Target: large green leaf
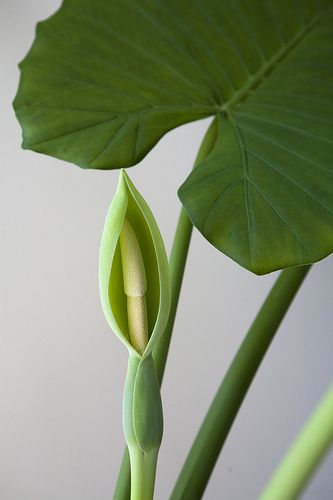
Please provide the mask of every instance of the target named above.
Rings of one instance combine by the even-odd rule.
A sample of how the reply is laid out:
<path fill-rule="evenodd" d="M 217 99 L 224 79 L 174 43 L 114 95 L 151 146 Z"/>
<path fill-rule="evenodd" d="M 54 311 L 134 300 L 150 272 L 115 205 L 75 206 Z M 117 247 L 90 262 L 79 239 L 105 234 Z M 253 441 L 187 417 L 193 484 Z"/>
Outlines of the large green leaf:
<path fill-rule="evenodd" d="M 119 168 L 137 163 L 167 131 L 181 124 L 210 115 L 217 115 L 215 144 L 210 154 L 189 177 L 180 190 L 180 197 L 194 224 L 209 241 L 243 266 L 259 274 L 284 267 L 309 263 L 323 258 L 333 250 L 333 169 L 333 24 L 332 1 L 301 0 L 65 0 L 59 11 L 48 20 L 38 25 L 36 39 L 28 55 L 21 64 L 22 74 L 19 91 L 14 104 L 24 131 L 24 147 L 64 159 L 86 168 Z"/>
<path fill-rule="evenodd" d="M 225 104 L 216 124 L 216 142 L 210 154 L 189 177 L 180 189 L 180 198 L 187 209 L 193 222 L 206 238 L 225 253 L 245 267 L 259 274 L 290 266 L 311 263 L 320 259 L 332 252 L 333 243 L 333 17 L 331 9 L 310 19 L 300 26 L 289 8 L 289 24 L 290 34 L 284 43 L 283 24 L 272 25 L 270 36 L 272 40 L 281 36 L 281 47 L 265 57 L 270 59 L 263 64 L 260 77 L 241 98 Z M 261 25 L 254 24 L 259 34 Z"/>
<path fill-rule="evenodd" d="M 220 88 L 229 87 L 221 79 L 221 71 L 216 63 L 205 64 L 206 54 L 202 49 L 197 55 L 197 43 L 192 44 L 193 34 L 178 17 L 184 18 L 191 10 L 190 1 L 183 7 L 176 2 L 120 0 L 65 0 L 59 11 L 47 21 L 38 24 L 36 40 L 27 56 L 21 64 L 22 76 L 14 106 L 24 131 L 23 147 L 73 162 L 81 167 L 105 169 L 126 167 L 137 163 L 167 131 L 181 124 L 216 113 L 220 102 Z M 214 70 L 212 75 L 207 75 L 206 65 Z"/>

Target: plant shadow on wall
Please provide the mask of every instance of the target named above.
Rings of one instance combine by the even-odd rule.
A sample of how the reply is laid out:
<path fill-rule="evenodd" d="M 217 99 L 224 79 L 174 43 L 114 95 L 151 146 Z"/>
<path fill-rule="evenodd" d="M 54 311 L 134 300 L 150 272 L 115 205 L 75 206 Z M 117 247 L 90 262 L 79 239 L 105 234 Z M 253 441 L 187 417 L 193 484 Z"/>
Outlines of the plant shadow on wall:
<path fill-rule="evenodd" d="M 59 158 L 89 169 L 121 169 L 137 164 L 166 132 L 180 125 L 209 116 L 214 117 L 200 148 L 193 170 L 178 191 L 182 207 L 168 264 L 158 227 L 147 205 L 123 170 L 120 175 L 119 187 L 107 217 L 100 253 L 100 287 L 103 309 L 110 326 L 129 350 L 129 365 L 124 394 L 123 421 L 127 446 L 114 495 L 115 500 L 148 500 L 153 497 L 155 471 L 163 424 L 159 385 L 162 381 L 193 225 L 216 248 L 248 270 L 260 275 L 277 270 L 283 270 L 265 301 L 220 386 L 186 460 L 171 496 L 172 500 L 201 498 L 233 421 L 260 364 L 284 316 L 307 273 L 310 265 L 330 254 L 333 248 L 333 9 L 331 1 L 223 0 L 192 1 L 132 0 L 66 0 L 51 18 L 38 24 L 35 41 L 21 65 L 21 79 L 13 107 L 23 128 L 23 147 Z M 294 499 L 300 494 L 333 438 L 333 389 L 329 390 L 300 434 L 261 496 L 265 499 Z"/>

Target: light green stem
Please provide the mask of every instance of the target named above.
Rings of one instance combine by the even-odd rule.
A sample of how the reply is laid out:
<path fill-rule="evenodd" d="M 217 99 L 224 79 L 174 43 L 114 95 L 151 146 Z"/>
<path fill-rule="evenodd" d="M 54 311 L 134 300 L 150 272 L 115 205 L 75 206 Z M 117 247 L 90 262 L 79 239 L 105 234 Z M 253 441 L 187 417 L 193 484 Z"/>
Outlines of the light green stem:
<path fill-rule="evenodd" d="M 171 281 L 171 306 L 169 318 L 166 328 L 158 344 L 154 354 L 155 365 L 159 382 L 162 383 L 166 363 L 174 325 L 181 289 L 187 258 L 193 227 L 186 211 L 182 208 L 180 212 L 173 243 L 169 260 L 169 264 Z M 212 122 L 204 138 L 199 150 L 194 165 L 195 169 L 210 152 L 214 146 L 218 131 L 218 121 L 216 117 Z"/>
<path fill-rule="evenodd" d="M 131 353 L 128 360 L 128 369 L 124 388 L 123 409 L 123 429 L 130 456 L 131 478 L 131 500 L 152 500 L 153 498 L 157 459 L 163 431 L 163 420 L 159 386 L 157 380 L 153 360 L 151 356 L 142 361 Z"/>
<path fill-rule="evenodd" d="M 155 365 L 158 379 L 161 385 L 164 372 L 175 320 L 187 258 L 193 227 L 191 222 L 185 210 L 182 208 L 180 212 L 172 248 L 169 261 L 170 268 L 171 290 L 171 306 L 169 318 L 166 328 L 159 342 L 156 350 L 154 354 Z M 113 500 L 130 500 L 130 462 L 127 447 L 124 453 L 114 494 Z M 214 118 L 205 136 L 197 156 L 194 167 L 199 164 L 204 157 L 207 156 L 213 147 L 217 132 L 217 120 Z"/>
<path fill-rule="evenodd" d="M 193 227 L 191 222 L 183 207 L 180 212 L 173 245 L 170 256 L 169 263 L 171 278 L 171 303 L 169 319 L 165 330 L 160 340 L 154 353 L 154 357 L 158 380 L 161 385 L 162 382 L 169 348 L 175 320 L 178 304 L 186 263 Z"/>
<path fill-rule="evenodd" d="M 282 272 L 270 292 L 245 338 L 225 377 L 220 386 L 199 431 L 190 451 L 171 496 L 171 500 L 199 500 L 202 496 L 218 457 L 247 391 L 278 328 L 309 269 L 307 266 L 286 269 Z"/>
<path fill-rule="evenodd" d="M 147 453 L 144 453 L 137 449 L 131 449 L 130 452 L 131 474 L 131 493 L 130 500 L 152 500 L 153 498 L 158 451 L 153 450 Z"/>
<path fill-rule="evenodd" d="M 262 494 L 259 500 L 293 500 L 297 499 L 304 488 L 306 484 L 333 442 L 333 384 L 328 391 L 306 423 L 285 457 L 277 469 L 269 483 Z"/>

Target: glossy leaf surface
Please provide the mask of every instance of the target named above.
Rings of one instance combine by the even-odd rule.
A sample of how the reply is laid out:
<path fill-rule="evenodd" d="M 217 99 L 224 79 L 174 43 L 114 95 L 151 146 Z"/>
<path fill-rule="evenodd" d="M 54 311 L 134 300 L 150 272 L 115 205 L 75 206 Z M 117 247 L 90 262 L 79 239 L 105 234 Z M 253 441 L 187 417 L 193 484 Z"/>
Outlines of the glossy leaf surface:
<path fill-rule="evenodd" d="M 211 89 L 211 82 L 203 65 L 206 55 L 202 50 L 200 58 L 196 53 L 196 46 L 190 47 L 192 37 L 191 30 L 184 31 L 183 21 L 174 22 L 180 7 L 182 17 L 191 10 L 189 5 L 181 7 L 175 2 L 145 2 L 130 0 L 65 0 L 60 10 L 49 19 L 38 24 L 36 39 L 28 55 L 21 64 L 22 76 L 19 91 L 14 104 L 19 119 L 24 128 L 24 147 L 72 162 L 82 167 L 104 169 L 126 167 L 139 161 L 167 131 L 183 123 L 213 114 L 218 108 L 219 101 L 218 92 Z M 216 67 L 216 79 L 221 75 Z"/>
<path fill-rule="evenodd" d="M 261 75 L 240 101 L 225 105 L 225 112 L 220 113 L 216 130 L 216 142 L 210 154 L 189 177 L 178 192 L 194 224 L 211 243 L 243 266 L 259 274 L 295 265 L 311 263 L 320 259 L 332 252 L 333 245 L 333 13 L 312 15 L 307 22 L 289 9 L 288 25 L 279 24 L 278 17 L 274 17 L 276 24 L 271 26 L 270 39 L 273 47 L 270 52 L 268 42 L 257 47 L 263 58 Z M 253 24 L 258 27 L 257 33 L 264 37 L 264 26 Z M 290 33 L 282 33 L 289 26 Z M 304 12 L 308 2 L 303 2 Z M 268 53 L 261 52 L 265 46 Z"/>
<path fill-rule="evenodd" d="M 259 274 L 290 266 L 311 263 L 324 257 L 333 250 L 333 90 L 333 17 L 331 1 L 249 0 L 169 0 L 65 0 L 60 10 L 48 20 L 38 25 L 36 41 L 21 65 L 22 75 L 19 91 L 14 103 L 17 115 L 24 129 L 24 147 L 64 159 L 86 168 L 116 168 L 136 164 L 167 131 L 181 124 L 211 115 L 219 115 L 215 145 L 210 154 L 189 177 L 180 190 L 180 197 L 194 224 L 210 242 L 243 266 Z"/>

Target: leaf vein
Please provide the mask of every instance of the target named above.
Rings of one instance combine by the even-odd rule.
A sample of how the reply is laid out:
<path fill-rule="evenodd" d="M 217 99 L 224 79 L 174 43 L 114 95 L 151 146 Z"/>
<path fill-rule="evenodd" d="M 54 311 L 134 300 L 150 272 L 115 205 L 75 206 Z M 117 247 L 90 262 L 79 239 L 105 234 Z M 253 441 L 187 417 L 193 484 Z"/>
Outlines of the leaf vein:
<path fill-rule="evenodd" d="M 267 137 L 262 134 L 259 133 L 250 128 L 243 125 L 239 124 L 239 127 L 259 137 L 265 141 L 274 145 L 278 148 L 287 152 L 292 155 L 297 157 L 318 167 L 330 174 L 333 175 L 333 170 L 329 169 L 317 162 L 302 155 L 298 153 Z"/>
<path fill-rule="evenodd" d="M 290 130 L 309 137 L 313 139 L 317 139 L 324 142 L 331 144 L 333 144 L 333 141 L 327 138 L 321 136 L 315 135 L 307 131 L 301 129 L 297 127 L 283 123 L 272 120 L 266 119 L 260 117 L 254 116 L 250 114 L 242 112 L 237 112 L 238 117 L 239 116 L 244 116 L 250 120 L 269 124 L 275 125 L 283 129 Z"/>
<path fill-rule="evenodd" d="M 119 118 L 111 118 L 113 119 L 109 119 L 105 120 L 82 127 L 77 128 L 73 130 L 63 133 L 54 136 L 42 141 L 39 141 L 31 145 L 32 148 L 40 145 L 45 144 L 54 140 L 60 139 L 69 135 L 74 134 L 87 129 L 99 126 L 104 125 L 113 121 L 117 120 Z"/>
<path fill-rule="evenodd" d="M 261 196 L 272 209 L 276 214 L 278 217 L 284 224 L 289 230 L 294 237 L 298 242 L 303 249 L 304 251 L 308 253 L 308 250 L 304 244 L 304 243 L 297 233 L 294 227 L 289 223 L 288 219 L 283 216 L 280 212 L 278 208 L 275 206 L 267 195 L 250 177 L 249 181 Z"/>
<path fill-rule="evenodd" d="M 206 227 L 210 218 L 213 214 L 216 208 L 221 202 L 226 194 L 230 191 L 241 181 L 242 181 L 243 177 L 239 177 L 228 186 L 220 193 L 211 206 L 203 222 L 203 226 L 202 233 L 205 233 Z"/>
<path fill-rule="evenodd" d="M 280 110 L 288 114 L 294 115 L 303 118 L 307 118 L 318 121 L 326 123 L 333 123 L 333 118 L 332 120 L 325 118 L 319 117 L 312 114 L 303 113 L 293 109 L 284 107 L 277 104 L 257 103 L 254 101 L 252 101 L 247 103 L 247 108 L 250 107 L 254 107 L 254 108 L 258 107 L 260 108 L 276 110 Z M 241 114 L 245 114 L 242 111 Z"/>
<path fill-rule="evenodd" d="M 174 43 L 173 39 L 168 35 L 161 25 L 158 25 L 153 17 L 137 3 L 134 3 L 133 0 L 126 0 L 131 3 L 136 10 L 144 17 L 145 17 L 156 30 L 158 34 L 162 34 L 166 40 L 174 46 L 179 53 L 190 59 L 191 63 L 198 69 L 204 78 L 209 84 L 211 88 L 215 90 L 216 94 L 224 99 L 223 96 L 220 96 L 220 93 L 214 82 L 208 76 L 194 58 L 190 52 L 183 49 L 178 45 Z M 233 84 L 230 79 L 228 75 L 224 71 L 224 76 L 229 82 L 233 87 Z M 159 8 L 164 8 L 164 12 L 169 13 L 169 12 L 165 7 L 163 3 L 161 3 Z M 177 23 L 180 29 L 181 29 L 185 32 L 183 27 L 181 24 Z M 208 57 L 212 57 L 209 51 L 205 50 Z M 176 18 L 173 15 L 172 22 L 174 23 L 176 22 Z M 212 101 L 216 106 L 219 103 Z M 195 41 L 193 38 L 193 42 Z"/>
<path fill-rule="evenodd" d="M 280 166 L 279 166 L 251 150 L 251 149 L 247 148 L 248 153 L 259 160 L 264 163 L 272 169 L 279 173 L 282 176 L 286 178 L 289 182 L 293 184 L 308 195 L 309 197 L 323 208 L 333 216 L 333 211 L 325 205 L 317 198 L 306 188 L 294 179 L 287 174 L 281 170 Z"/>
<path fill-rule="evenodd" d="M 241 162 L 243 170 L 244 188 L 244 204 L 246 216 L 247 225 L 248 241 L 249 261 L 251 265 L 252 259 L 252 242 L 251 238 L 252 232 L 251 214 L 249 194 L 248 185 L 248 180 L 249 176 L 248 171 L 248 160 L 246 150 L 244 146 L 244 141 L 240 130 L 233 118 L 229 115 L 229 120 L 234 130 L 235 134 L 238 144 L 241 157 Z"/>
<path fill-rule="evenodd" d="M 205 177 L 198 179 L 194 182 L 192 182 L 182 191 L 188 191 L 192 189 L 195 186 L 202 183 L 205 183 L 210 179 L 220 175 L 227 170 L 228 170 L 235 167 L 235 166 L 239 166 L 239 163 L 233 163 L 233 164 L 225 166 L 224 168 L 219 169 L 219 170 L 208 175 L 205 175 Z M 208 162 L 203 161 L 197 168 L 199 168 L 204 165 L 208 163 Z"/>
<path fill-rule="evenodd" d="M 150 59 L 155 63 L 167 69 L 175 74 L 179 78 L 192 88 L 206 100 L 208 96 L 201 93 L 197 86 L 189 79 L 185 75 L 180 73 L 177 69 L 161 60 L 155 56 L 141 45 L 135 44 L 128 38 L 120 34 L 109 26 L 95 17 L 87 13 L 81 9 L 80 11 L 80 15 L 85 14 L 86 19 L 104 27 L 106 30 L 120 40 L 126 43 L 135 50 L 141 52 L 146 57 Z M 219 104 L 210 99 L 213 105 Z M 72 12 L 76 10 L 71 7 Z M 119 69 L 123 69 L 118 66 L 117 67 Z M 137 6 L 133 4 L 135 7 Z M 172 45 L 176 46 L 175 44 Z"/>
<path fill-rule="evenodd" d="M 217 34 L 225 39 L 233 50 L 236 55 L 241 63 L 244 69 L 248 76 L 251 76 L 251 73 L 249 67 L 233 39 L 229 36 L 227 32 L 223 31 L 220 26 L 210 14 L 207 8 L 203 9 L 200 0 L 196 0 L 195 6 L 201 14 L 206 19 Z M 221 63 L 219 60 L 218 64 L 220 67 Z M 223 71 L 224 76 L 226 71 Z M 235 88 L 234 83 L 233 86 Z"/>
<path fill-rule="evenodd" d="M 110 140 L 108 137 L 108 140 L 105 146 L 103 146 L 101 150 L 90 160 L 90 164 L 93 165 L 93 164 L 109 147 L 123 128 L 125 126 L 126 126 L 129 121 L 131 117 L 129 115 L 120 125 L 114 132 Z"/>

